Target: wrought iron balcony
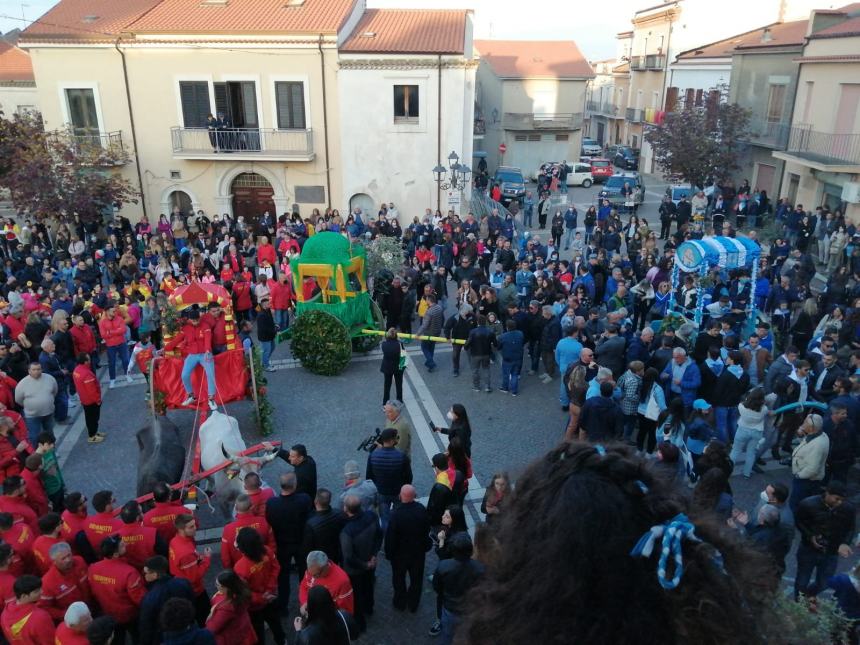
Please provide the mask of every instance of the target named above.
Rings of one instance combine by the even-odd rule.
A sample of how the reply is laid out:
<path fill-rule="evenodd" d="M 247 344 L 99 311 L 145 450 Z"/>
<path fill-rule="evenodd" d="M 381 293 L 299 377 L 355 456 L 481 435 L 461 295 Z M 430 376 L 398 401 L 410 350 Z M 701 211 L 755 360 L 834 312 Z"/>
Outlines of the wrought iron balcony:
<path fill-rule="evenodd" d="M 664 69 L 665 65 L 665 56 L 660 54 L 650 54 L 652 55 L 636 56 L 631 57 L 630 64 L 631 70 L 638 71 L 660 71 Z"/>
<path fill-rule="evenodd" d="M 504 113 L 503 123 L 504 129 L 517 130 L 576 130 L 582 128 L 583 118 L 583 113 Z"/>
<path fill-rule="evenodd" d="M 627 108 L 626 111 L 625 117 L 628 122 L 635 123 L 639 123 L 643 121 L 644 115 L 642 109 L 632 108 Z"/>
<path fill-rule="evenodd" d="M 784 121 L 770 121 L 760 118 L 754 118 L 749 120 L 748 129 L 748 135 L 742 138 L 749 143 L 766 147 L 777 149 L 785 149 L 791 128 L 789 123 Z"/>
<path fill-rule="evenodd" d="M 815 131 L 808 127 L 802 126 L 790 127 L 786 148 L 786 152 L 791 155 L 822 166 L 860 166 L 860 134 L 839 134 Z"/>
<path fill-rule="evenodd" d="M 312 129 L 289 129 L 235 128 L 212 131 L 205 128 L 186 128 L 174 127 L 170 130 L 174 157 L 192 159 L 207 158 L 219 158 L 223 155 L 225 159 L 268 159 L 309 161 L 314 158 Z"/>
<path fill-rule="evenodd" d="M 617 117 L 620 109 L 615 105 L 611 103 L 589 100 L 586 105 L 586 113 L 602 115 L 612 117 Z"/>

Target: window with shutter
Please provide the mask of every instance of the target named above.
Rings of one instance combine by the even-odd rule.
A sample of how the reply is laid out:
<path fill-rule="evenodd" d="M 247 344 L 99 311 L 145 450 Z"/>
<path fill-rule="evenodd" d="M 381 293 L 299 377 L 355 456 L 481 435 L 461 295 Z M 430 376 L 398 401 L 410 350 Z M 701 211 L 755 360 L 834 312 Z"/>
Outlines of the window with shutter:
<path fill-rule="evenodd" d="M 396 85 L 393 87 L 394 107 L 394 118 L 395 122 L 406 122 L 417 123 L 419 115 L 419 85 Z"/>
<path fill-rule="evenodd" d="M 304 98 L 304 82 L 297 81 L 275 82 L 278 129 L 306 129 L 306 120 Z"/>
<path fill-rule="evenodd" d="M 232 114 L 230 108 L 230 104 L 227 83 L 215 83 L 214 88 L 216 117 L 223 114 L 231 124 L 233 123 Z"/>
<path fill-rule="evenodd" d="M 207 118 L 211 111 L 209 98 L 208 85 L 207 81 L 182 81 L 179 83 L 180 89 L 180 98 L 182 106 L 183 125 L 187 128 L 195 128 L 206 127 Z"/>

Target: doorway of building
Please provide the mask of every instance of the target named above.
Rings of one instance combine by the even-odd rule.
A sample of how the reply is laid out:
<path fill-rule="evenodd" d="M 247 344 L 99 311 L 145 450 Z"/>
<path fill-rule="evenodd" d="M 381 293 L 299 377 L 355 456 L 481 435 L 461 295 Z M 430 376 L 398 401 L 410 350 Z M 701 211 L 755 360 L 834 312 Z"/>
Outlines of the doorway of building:
<path fill-rule="evenodd" d="M 231 187 L 233 213 L 234 217 L 243 217 L 249 230 L 259 235 L 258 224 L 262 215 L 267 211 L 275 220 L 277 216 L 273 199 L 274 190 L 266 178 L 256 173 L 240 173 L 233 181 Z"/>
<path fill-rule="evenodd" d="M 605 124 L 601 122 L 597 122 L 597 136 L 596 138 L 598 143 L 602 145 L 605 143 L 604 136 L 605 138 Z"/>
<path fill-rule="evenodd" d="M 372 199 L 369 195 L 362 193 L 357 193 L 352 196 L 349 201 L 350 211 L 351 213 L 356 207 L 360 207 L 366 224 L 369 217 L 376 217 L 375 205 Z"/>
<path fill-rule="evenodd" d="M 769 196 L 774 194 L 773 186 L 774 182 L 776 167 L 770 164 L 756 163 L 757 169 L 754 185 L 757 190 L 766 190 Z"/>
<path fill-rule="evenodd" d="M 186 217 L 191 216 L 193 208 L 191 198 L 186 192 L 179 190 L 170 193 L 169 198 L 169 209 L 168 218 L 173 212 L 175 207 L 178 206 L 182 214 Z"/>

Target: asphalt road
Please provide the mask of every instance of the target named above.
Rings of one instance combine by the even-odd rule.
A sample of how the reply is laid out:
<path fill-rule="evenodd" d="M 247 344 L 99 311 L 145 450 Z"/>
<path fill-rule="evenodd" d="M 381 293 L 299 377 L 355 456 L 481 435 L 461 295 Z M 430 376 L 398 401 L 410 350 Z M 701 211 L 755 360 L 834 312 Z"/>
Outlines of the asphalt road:
<path fill-rule="evenodd" d="M 404 398 L 407 413 L 415 430 L 412 452 L 415 483 L 420 495 L 427 495 L 434 479 L 429 456 L 444 449 L 442 441 L 428 429 L 431 425 L 445 425 L 444 414 L 454 401 L 466 405 L 473 427 L 473 457 L 475 477 L 470 484 L 469 521 L 477 521 L 483 490 L 495 472 L 506 469 L 514 479 L 529 462 L 559 442 L 566 419 L 558 404 L 558 379 L 544 385 L 536 376 L 523 375 L 520 396 L 515 398 L 495 390 L 490 394 L 472 391 L 468 369 L 453 379 L 449 349 L 440 345 L 437 352 L 438 371 L 427 373 L 416 343 L 408 346 L 412 359 L 406 373 Z M 343 463 L 352 458 L 364 464 L 367 454 L 355 451 L 359 442 L 384 423 L 381 407 L 382 387 L 378 353 L 356 355 L 346 370 L 336 377 L 322 377 L 307 372 L 290 359 L 288 346 L 281 345 L 272 358 L 277 371 L 268 375 L 269 397 L 275 408 L 275 438 L 287 444 L 304 443 L 318 464 L 319 485 L 338 492 L 343 484 Z M 117 389 L 107 390 L 107 375 L 102 373 L 104 393 L 102 428 L 109 436 L 103 444 L 88 445 L 79 408 L 73 410 L 77 420 L 69 427 L 58 430 L 58 451 L 69 490 L 81 490 L 91 497 L 99 489 L 112 489 L 120 502 L 134 497 L 138 449 L 133 434 L 148 422 L 142 377 L 137 376 L 133 385 L 119 380 Z M 377 609 L 360 643 L 386 645 L 433 642 L 426 632 L 434 617 L 435 597 L 428 583 L 417 615 L 398 613 L 391 608 L 390 567 L 383 561 L 378 574 L 376 601 Z M 737 474 L 731 480 L 737 507 L 751 508 L 768 481 L 790 481 L 789 468 L 768 464 L 765 475 L 754 475 L 749 481 Z M 248 446 L 259 441 L 251 422 L 249 402 L 230 404 L 228 412 L 237 417 Z M 217 554 L 220 527 L 225 520 L 204 507 L 198 513 L 207 528 L 202 539 L 210 540 Z M 654 223 L 663 186 L 650 180 L 640 215 Z M 600 188 L 596 186 L 589 189 L 575 188 L 570 193 L 578 208 L 589 205 Z M 276 485 L 278 474 L 291 467 L 277 459 L 262 473 L 269 485 Z M 194 420 L 191 412 L 170 412 L 170 416 L 188 437 Z M 794 573 L 794 556 L 788 558 L 787 585 Z M 427 559 L 428 574 L 436 562 L 432 553 Z M 498 388 L 499 367 L 493 369 L 494 388 Z M 840 562 L 842 569 L 857 561 L 854 557 Z M 296 607 L 295 592 L 292 597 L 292 617 Z M 292 618 L 284 624 L 292 633 Z"/>

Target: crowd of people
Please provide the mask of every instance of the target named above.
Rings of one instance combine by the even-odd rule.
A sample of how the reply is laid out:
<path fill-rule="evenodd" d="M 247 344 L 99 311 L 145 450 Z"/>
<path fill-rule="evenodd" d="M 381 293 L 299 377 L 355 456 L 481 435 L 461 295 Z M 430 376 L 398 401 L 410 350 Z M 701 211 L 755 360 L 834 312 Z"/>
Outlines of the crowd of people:
<path fill-rule="evenodd" d="M 394 609 L 416 612 L 421 599 L 427 553 L 435 548 L 439 561 L 432 578 L 438 601 L 431 633 L 450 643 L 458 626 L 469 642 L 497 642 L 502 624 L 512 643 L 568 620 L 555 598 L 545 606 L 542 626 L 517 611 L 508 596 L 530 589 L 528 555 L 538 549 L 550 579 L 569 566 L 590 581 L 563 592 L 568 602 L 589 604 L 592 617 L 565 630 L 573 636 L 628 629 L 611 608 L 654 603 L 652 616 L 633 626 L 642 633 L 701 633 L 682 608 L 710 583 L 709 593 L 725 591 L 740 616 L 760 610 L 762 586 L 776 586 L 797 529 L 800 533 L 795 594 L 815 595 L 831 584 L 846 607 L 859 606 L 842 579 L 834 577 L 837 559 L 851 555 L 855 515 L 845 487 L 856 456 L 860 403 L 860 244 L 853 224 L 823 208 L 811 214 L 782 200 L 769 216 L 782 233 L 763 251 L 753 291 L 751 270 L 714 267 L 704 277 L 683 274 L 672 284 L 673 251 L 684 241 L 701 235 L 685 204 L 662 203 L 659 232 L 635 214 L 624 220 L 607 202 L 580 215 L 572 204 L 552 214 L 549 238 L 530 231 L 534 205 L 527 197 L 522 218 L 500 208 L 480 217 L 427 210 L 405 227 L 393 202 L 376 212 L 264 215 L 257 221 L 179 211 L 133 224 L 118 212 L 106 224 L 73 217 L 39 222 L 22 215 L 4 224 L 0 244 L 6 275 L 0 306 L 0 465 L 4 470 L 0 515 L 0 588 L 6 602 L 0 621 L 9 642 L 164 642 L 264 642 L 266 625 L 276 643 L 286 642 L 281 620 L 290 600 L 290 570 L 298 573 L 298 643 L 346 643 L 364 630 L 373 613 L 375 580 L 381 552 L 391 564 Z M 150 511 L 131 501 L 119 507 L 110 490 L 94 493 L 91 504 L 79 491 L 67 494 L 54 450 L 54 431 L 76 405 L 82 406 L 91 444 L 105 440 L 98 423 L 102 392 L 95 371 L 107 360 L 110 387 L 162 348 L 161 318 L 166 296 L 189 279 L 220 283 L 230 292 L 243 346 L 260 343 L 268 370 L 277 331 L 289 328 L 295 297 L 289 263 L 307 238 L 326 230 L 363 241 L 391 235 L 403 243 L 404 268 L 373 291 L 389 329 L 382 345 L 386 424 L 364 470 L 349 461 L 341 494 L 317 486 L 313 461 L 299 444 L 285 455 L 296 471 L 280 477 L 278 494 L 249 475 L 221 544 L 222 565 L 211 598 L 203 582 L 212 554 L 195 545 L 196 519 L 160 484 Z M 465 349 L 475 392 L 511 394 L 557 382 L 561 446 L 535 463 L 513 488 L 505 472 L 495 474 L 481 505 L 486 521 L 470 539 L 463 510 L 471 474 L 472 430 L 464 405 L 450 406 L 447 451 L 432 456 L 434 487 L 422 492 L 412 487 L 411 430 L 403 412 L 400 332 L 453 339 L 451 377 L 458 377 Z M 613 573 L 595 588 L 600 549 L 631 549 L 649 528 L 673 521 L 678 532 L 691 535 L 685 512 L 724 559 L 727 580 L 715 584 L 704 548 L 694 550 L 700 565 L 684 575 L 682 598 L 646 599 L 668 585 L 644 546 L 626 602 L 612 593 L 629 585 Z M 223 312 L 216 306 L 189 315 L 184 380 L 190 405 L 189 371 L 198 363 L 206 368 L 225 343 Z M 767 457 L 792 468 L 791 487 L 763 477 L 762 504 L 746 513 L 735 508 L 729 478 L 737 462 L 748 479 L 760 475 Z M 596 530 L 609 508 L 619 508 L 625 539 L 608 546 Z M 561 487 L 573 477 L 588 491 L 597 478 L 618 506 Z M 718 232 L 731 236 L 745 223 L 728 206 Z M 436 371 L 435 340 L 420 340 L 426 370 Z M 701 301 L 705 315 L 699 330 L 674 314 L 692 312 Z M 560 551 L 560 514 L 577 524 L 562 532 L 576 544 Z M 771 572 L 751 588 L 743 588 L 750 570 Z M 724 207 L 719 194 L 705 197 L 710 215 Z M 827 275 L 826 286 L 816 294 L 809 287 L 816 273 Z M 751 324 L 746 314 L 754 307 L 766 315 Z M 715 634 L 750 626 L 722 624 Z M 544 509 L 540 522 L 527 522 L 535 509 Z"/>

